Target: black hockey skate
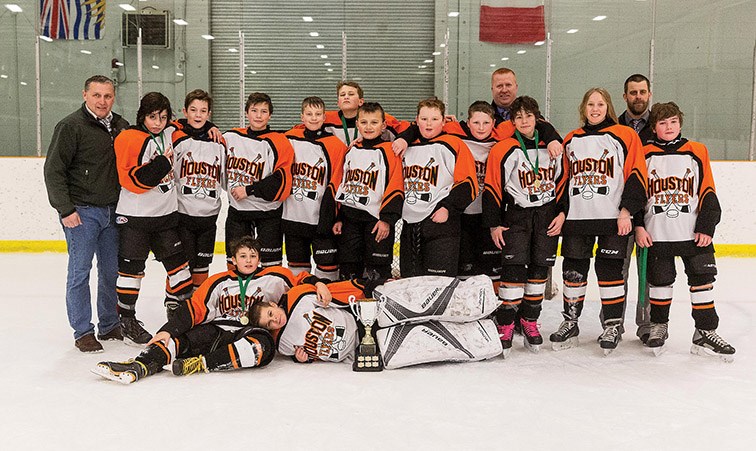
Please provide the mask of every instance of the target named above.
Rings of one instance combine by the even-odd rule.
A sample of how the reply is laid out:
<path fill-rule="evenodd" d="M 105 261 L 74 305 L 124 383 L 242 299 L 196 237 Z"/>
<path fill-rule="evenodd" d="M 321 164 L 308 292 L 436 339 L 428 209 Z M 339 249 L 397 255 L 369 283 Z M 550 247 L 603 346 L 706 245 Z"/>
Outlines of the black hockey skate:
<path fill-rule="evenodd" d="M 713 330 L 704 330 L 696 328 L 692 339 L 693 343 L 690 353 L 703 356 L 715 356 L 720 358 L 724 361 L 729 363 L 734 361 L 735 348 L 728 343 Z"/>
<path fill-rule="evenodd" d="M 558 351 L 567 349 L 578 346 L 578 339 L 579 331 L 577 318 L 572 318 L 564 314 L 563 315 L 565 319 L 560 325 L 557 331 L 551 334 L 549 338 L 552 344 L 552 349 Z"/>
<path fill-rule="evenodd" d="M 648 338 L 645 343 L 646 347 L 653 352 L 654 356 L 659 356 L 666 350 L 665 343 L 668 336 L 668 323 L 651 323 Z"/>
<path fill-rule="evenodd" d="M 622 337 L 620 329 L 621 325 L 621 320 L 608 320 L 604 322 L 604 330 L 599 339 L 599 344 L 603 351 L 605 356 L 610 354 L 616 348 Z"/>
<path fill-rule="evenodd" d="M 176 358 L 172 364 L 172 373 L 177 376 L 182 376 L 202 372 L 208 373 L 209 371 L 206 365 L 205 359 L 201 354 L 200 356 L 184 358 Z"/>
<path fill-rule="evenodd" d="M 130 384 L 148 375 L 148 369 L 144 364 L 135 360 L 131 360 L 124 362 L 111 362 L 107 361 L 98 363 L 96 367 L 90 371 L 104 378 L 125 384 Z"/>
<path fill-rule="evenodd" d="M 136 319 L 136 317 L 127 317 L 121 316 L 121 329 L 125 343 L 134 346 L 143 347 L 152 339 L 152 335 L 144 329 L 142 322 Z"/>

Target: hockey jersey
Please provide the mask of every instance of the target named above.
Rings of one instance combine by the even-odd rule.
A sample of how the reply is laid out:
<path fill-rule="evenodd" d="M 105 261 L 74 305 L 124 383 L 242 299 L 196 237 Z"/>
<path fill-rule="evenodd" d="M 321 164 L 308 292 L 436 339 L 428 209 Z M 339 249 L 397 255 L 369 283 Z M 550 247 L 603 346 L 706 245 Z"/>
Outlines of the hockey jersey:
<path fill-rule="evenodd" d="M 225 141 L 221 143 L 216 143 L 211 140 L 204 131 L 194 129 L 184 124 L 183 129 L 174 131 L 172 136 L 174 151 L 174 174 L 177 185 L 178 205 L 178 211 L 193 217 L 208 217 L 217 215 L 221 208 L 221 191 L 226 155 Z"/>
<path fill-rule="evenodd" d="M 574 234 L 597 235 L 616 233 L 617 229 L 616 221 L 622 208 L 626 208 L 631 215 L 639 213 L 646 201 L 645 194 L 647 185 L 646 166 L 639 138 L 632 128 L 616 124 L 610 118 L 595 126 L 588 125 L 569 133 L 565 140 L 565 150 L 563 156 L 563 162 L 567 176 L 566 188 L 561 200 L 567 215 L 563 230 L 563 234 Z"/>
<path fill-rule="evenodd" d="M 364 287 L 354 280 L 330 283 L 328 287 L 332 295 L 332 300 L 328 307 L 324 307 L 318 302 L 315 286 L 306 284 L 293 288 L 279 304 L 286 312 L 288 320 L 284 327 L 275 333 L 279 353 L 293 357 L 296 347 L 302 347 L 311 359 L 335 362 L 353 360 L 357 339 L 357 326 L 356 321 L 350 310 L 348 301 L 351 296 L 359 299 L 364 297 Z"/>
<path fill-rule="evenodd" d="M 478 214 L 482 213 L 482 199 L 481 195 L 483 191 L 486 171 L 486 164 L 491 150 L 497 142 L 494 132 L 486 140 L 479 140 L 473 137 L 465 121 L 460 122 L 449 122 L 444 125 L 444 132 L 457 136 L 467 145 L 473 157 L 476 171 L 476 178 L 478 185 L 478 195 L 472 203 L 464 210 L 463 214 Z"/>
<path fill-rule="evenodd" d="M 694 244 L 695 233 L 701 233 L 712 236 L 721 216 L 721 210 L 716 193 L 707 149 L 703 144 L 679 138 L 669 142 L 652 142 L 643 148 L 645 154 L 649 177 L 647 191 L 648 199 L 643 217 L 643 222 L 653 241 L 652 251 L 666 251 L 679 255 L 714 251 L 712 246 L 699 248 Z"/>
<path fill-rule="evenodd" d="M 250 306 L 256 302 L 266 301 L 276 304 L 289 289 L 304 282 L 313 276 L 304 271 L 295 277 L 289 269 L 279 266 L 274 266 L 260 269 L 251 275 L 245 290 L 245 300 L 243 309 L 240 297 L 239 275 L 234 269 L 214 275 L 207 279 L 194 293 L 190 301 L 186 303 L 187 309 L 179 309 L 178 314 L 173 317 L 160 329 L 167 331 L 175 338 L 186 332 L 193 327 L 200 324 L 213 324 L 225 330 L 233 332 L 243 327 L 239 319 L 248 312 Z"/>
<path fill-rule="evenodd" d="M 291 167 L 293 160 L 293 150 L 288 140 L 283 134 L 268 130 L 257 132 L 250 129 L 236 128 L 223 134 L 227 148 L 225 169 L 226 185 L 230 206 L 239 211 L 272 211 L 278 209 L 291 192 Z M 244 199 L 237 201 L 230 194 L 230 190 L 239 186 L 245 186 L 248 196 Z"/>
<path fill-rule="evenodd" d="M 177 211 L 177 200 L 172 160 L 163 155 L 172 147 L 172 137 L 175 127 L 169 124 L 159 135 L 153 135 L 140 126 L 134 126 L 120 133 L 114 142 L 118 175 L 121 188 L 116 211 L 118 215 L 134 217 L 159 217 L 168 215 Z"/>
<path fill-rule="evenodd" d="M 291 171 L 293 177 L 291 194 L 284 203 L 282 219 L 286 222 L 316 226 L 320 223 L 321 212 L 329 217 L 324 218 L 325 222 L 332 224 L 336 214 L 335 195 L 335 188 L 340 183 L 346 146 L 337 137 L 321 131 L 315 132 L 299 128 L 295 128 L 285 133 L 294 149 L 294 160 Z M 327 225 L 328 230 L 332 225 Z"/>
<path fill-rule="evenodd" d="M 373 217 L 393 224 L 400 217 L 404 198 L 401 159 L 393 153 L 390 143 L 379 141 L 364 141 L 349 149 L 344 157 L 343 176 L 336 192 L 336 201 L 341 204 L 355 209 L 367 212 Z"/>
<path fill-rule="evenodd" d="M 443 134 L 430 140 L 421 140 L 413 142 L 406 150 L 403 162 L 403 172 L 405 197 L 402 218 L 409 223 L 418 223 L 428 217 L 439 207 L 445 207 L 453 214 L 460 214 L 478 195 L 478 186 L 474 160 L 467 146 L 457 136 Z"/>
<path fill-rule="evenodd" d="M 325 131 L 335 136 L 348 146 L 360 135 L 356 127 L 356 117 L 350 118 L 344 117 L 342 111 L 326 111 L 324 123 L 323 127 Z M 410 123 L 406 121 L 401 121 L 397 119 L 389 114 L 385 114 L 385 120 L 386 128 L 382 134 L 381 138 L 385 141 L 393 141 L 398 135 L 409 127 Z"/>
<path fill-rule="evenodd" d="M 501 225 L 502 212 L 513 206 L 524 208 L 538 207 L 555 201 L 564 188 L 564 174 L 561 159 L 551 159 L 542 140 L 537 144 L 523 136 L 523 142 L 528 149 L 524 152 L 518 139 L 509 138 L 495 145 L 489 157 L 483 197 L 484 225 L 491 227 Z M 538 169 L 536 174 L 536 161 Z"/>

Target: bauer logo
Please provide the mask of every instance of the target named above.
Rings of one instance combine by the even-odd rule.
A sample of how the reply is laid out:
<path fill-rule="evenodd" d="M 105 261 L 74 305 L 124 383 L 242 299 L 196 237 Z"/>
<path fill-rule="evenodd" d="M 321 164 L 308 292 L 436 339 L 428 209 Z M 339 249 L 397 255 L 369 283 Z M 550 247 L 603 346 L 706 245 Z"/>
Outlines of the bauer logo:
<path fill-rule="evenodd" d="M 127 218 L 123 216 L 117 216 L 116 219 L 116 224 L 125 224 L 128 222 L 128 218 Z"/>

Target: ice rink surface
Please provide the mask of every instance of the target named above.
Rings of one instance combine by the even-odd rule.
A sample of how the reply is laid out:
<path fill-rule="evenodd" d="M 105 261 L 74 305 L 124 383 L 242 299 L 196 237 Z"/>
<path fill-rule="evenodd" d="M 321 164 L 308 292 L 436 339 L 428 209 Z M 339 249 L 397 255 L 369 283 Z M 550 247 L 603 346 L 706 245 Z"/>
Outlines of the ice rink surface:
<path fill-rule="evenodd" d="M 267 368 L 176 377 L 164 372 L 127 386 L 99 378 L 88 371 L 100 360 L 126 360 L 140 351 L 119 342 L 104 342 L 104 354 L 83 354 L 75 349 L 64 306 L 66 254 L 1 254 L 0 263 L 1 305 L 5 316 L 0 331 L 5 356 L 0 369 L 0 450 L 232 449 L 311 450 L 373 449 L 454 450 L 502 449 L 569 450 L 752 450 L 756 436 L 756 303 L 754 286 L 756 259 L 720 259 L 714 298 L 721 321 L 718 332 L 737 349 L 734 364 L 689 354 L 693 325 L 684 273 L 679 266 L 666 353 L 654 358 L 635 337 L 634 312 L 635 287 L 631 288 L 627 330 L 617 350 L 605 358 L 597 343 L 599 302 L 593 274 L 582 319 L 580 348 L 554 352 L 548 345 L 548 336 L 560 323 L 561 298 L 545 302 L 540 323 L 546 344 L 537 355 L 526 351 L 518 335 L 509 358 L 462 364 L 433 364 L 376 373 L 352 373 L 350 365 L 318 363 L 301 365 L 279 356 Z M 137 309 L 148 330 L 155 332 L 164 322 L 162 300 L 165 273 L 158 263 L 150 261 Z M 212 267 L 216 272 L 224 267 L 218 254 Z"/>

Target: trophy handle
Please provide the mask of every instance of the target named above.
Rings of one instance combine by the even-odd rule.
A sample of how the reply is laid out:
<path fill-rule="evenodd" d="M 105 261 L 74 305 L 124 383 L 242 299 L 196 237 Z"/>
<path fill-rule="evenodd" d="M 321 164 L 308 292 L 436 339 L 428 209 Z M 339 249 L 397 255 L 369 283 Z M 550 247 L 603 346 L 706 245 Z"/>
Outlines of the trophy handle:
<path fill-rule="evenodd" d="M 354 295 L 350 295 L 348 298 L 348 303 L 353 314 L 358 318 L 360 317 L 360 308 L 359 303 Z"/>

